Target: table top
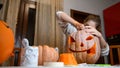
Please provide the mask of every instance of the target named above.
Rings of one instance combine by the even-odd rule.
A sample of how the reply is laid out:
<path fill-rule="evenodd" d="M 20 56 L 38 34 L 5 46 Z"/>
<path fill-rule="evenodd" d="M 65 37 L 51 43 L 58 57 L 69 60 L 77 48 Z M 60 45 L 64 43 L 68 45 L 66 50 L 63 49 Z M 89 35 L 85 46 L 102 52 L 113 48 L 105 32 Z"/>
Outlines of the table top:
<path fill-rule="evenodd" d="M 28 67 L 24 66 L 14 66 L 0 67 L 1 68 L 120 68 L 120 65 L 116 65 L 112 66 L 109 64 L 80 64 L 77 66 L 64 66 L 60 67 L 54 66 L 41 66 L 33 67 L 29 67 L 27 66 Z"/>

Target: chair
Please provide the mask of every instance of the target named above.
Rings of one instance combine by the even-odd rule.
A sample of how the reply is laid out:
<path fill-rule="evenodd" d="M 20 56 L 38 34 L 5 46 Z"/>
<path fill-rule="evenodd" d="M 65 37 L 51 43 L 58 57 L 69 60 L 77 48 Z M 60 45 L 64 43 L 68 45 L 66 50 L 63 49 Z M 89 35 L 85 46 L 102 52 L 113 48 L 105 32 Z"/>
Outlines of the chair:
<path fill-rule="evenodd" d="M 120 64 L 120 45 L 110 45 L 110 63 L 111 63 L 111 65 L 116 65 L 116 64 Z M 118 60 L 118 63 L 116 63 L 116 61 L 114 59 L 117 59 Z M 113 53 L 115 53 L 114 55 Z M 115 51 L 115 50 L 117 50 Z M 116 51 L 117 51 L 117 52 Z"/>

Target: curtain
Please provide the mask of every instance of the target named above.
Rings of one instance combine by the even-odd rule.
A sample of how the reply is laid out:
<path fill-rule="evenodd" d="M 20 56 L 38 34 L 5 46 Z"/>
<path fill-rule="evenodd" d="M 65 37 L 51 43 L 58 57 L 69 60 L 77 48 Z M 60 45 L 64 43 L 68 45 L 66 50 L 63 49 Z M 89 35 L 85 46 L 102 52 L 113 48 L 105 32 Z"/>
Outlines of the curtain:
<path fill-rule="evenodd" d="M 64 50 L 62 50 L 64 45 L 63 38 L 64 40 L 63 36 L 64 38 L 62 31 L 59 26 L 57 22 L 58 22 L 56 19 L 56 11 L 61 10 L 63 10 L 63 0 L 37 0 L 36 16 L 36 20 L 35 33 L 34 44 L 37 45 L 48 45 L 52 47 L 58 47 L 61 52 Z"/>
<path fill-rule="evenodd" d="M 17 19 L 18 15 L 19 8 L 20 2 L 20 0 L 9 0 L 8 8 L 6 21 L 10 27 L 13 31 L 13 32 L 15 36 L 15 32 L 17 21 L 18 17 Z"/>

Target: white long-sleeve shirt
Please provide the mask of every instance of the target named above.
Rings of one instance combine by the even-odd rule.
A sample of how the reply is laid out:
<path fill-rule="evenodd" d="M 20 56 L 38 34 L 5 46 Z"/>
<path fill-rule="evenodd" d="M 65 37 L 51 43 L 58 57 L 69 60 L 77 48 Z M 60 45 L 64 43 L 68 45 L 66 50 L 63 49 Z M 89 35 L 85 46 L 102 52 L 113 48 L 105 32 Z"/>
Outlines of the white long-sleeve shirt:
<path fill-rule="evenodd" d="M 62 29 L 64 33 L 64 34 L 68 35 L 74 32 L 77 32 L 77 30 L 72 24 L 68 23 L 66 23 L 66 24 L 61 21 L 59 23 L 59 24 Z M 101 56 L 107 56 L 109 53 L 109 45 L 107 44 L 106 48 L 102 48 L 101 51 Z M 59 12 L 56 12 L 56 14 L 59 20 L 62 20 L 61 19 L 61 18 L 60 14 L 64 12 L 61 11 L 57 11 Z"/>

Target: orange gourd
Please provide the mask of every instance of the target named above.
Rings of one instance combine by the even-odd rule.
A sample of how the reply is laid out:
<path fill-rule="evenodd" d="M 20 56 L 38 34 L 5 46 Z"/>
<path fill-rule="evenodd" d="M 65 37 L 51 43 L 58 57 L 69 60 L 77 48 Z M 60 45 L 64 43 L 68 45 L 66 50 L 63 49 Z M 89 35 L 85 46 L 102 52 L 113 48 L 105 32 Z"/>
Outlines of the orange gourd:
<path fill-rule="evenodd" d="M 0 64 L 1 64 L 7 60 L 11 55 L 14 48 L 14 36 L 12 31 L 4 21 L 0 21 Z"/>
<path fill-rule="evenodd" d="M 61 54 L 60 55 L 59 62 L 64 62 L 65 65 L 70 66 L 76 66 L 77 64 L 77 62 L 73 54 L 74 53 L 63 53 Z"/>
<path fill-rule="evenodd" d="M 54 62 L 58 61 L 58 56 L 59 58 L 58 52 L 53 48 L 46 45 L 42 46 L 40 45 L 38 46 L 39 48 L 39 52 L 38 63 L 39 65 L 43 65 L 44 62 Z"/>
<path fill-rule="evenodd" d="M 75 32 L 70 35 L 68 39 L 68 50 L 69 52 L 73 52 L 75 57 L 76 57 L 77 62 L 80 63 L 86 63 L 91 64 L 96 63 L 100 56 L 100 50 L 101 50 L 98 38 L 92 35 L 87 33 L 83 30 L 81 30 L 76 32 Z"/>

